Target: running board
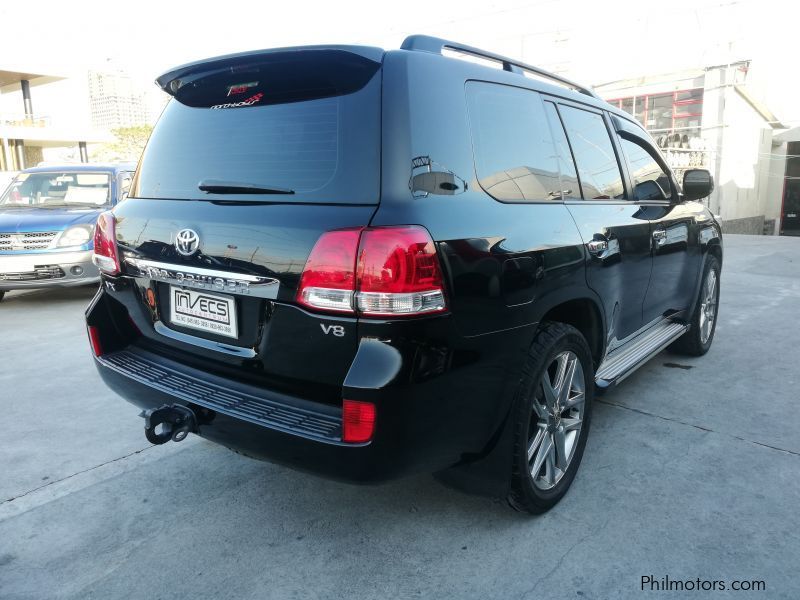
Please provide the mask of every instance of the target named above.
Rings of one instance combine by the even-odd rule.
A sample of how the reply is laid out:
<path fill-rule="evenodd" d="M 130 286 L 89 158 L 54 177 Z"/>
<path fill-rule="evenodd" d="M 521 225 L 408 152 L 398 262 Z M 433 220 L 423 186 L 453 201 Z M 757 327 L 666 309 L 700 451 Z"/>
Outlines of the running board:
<path fill-rule="evenodd" d="M 620 382 L 687 331 L 688 325 L 671 321 L 665 321 L 646 332 L 637 339 L 633 340 L 606 358 L 598 369 L 595 379 L 599 390 L 606 389 Z"/>

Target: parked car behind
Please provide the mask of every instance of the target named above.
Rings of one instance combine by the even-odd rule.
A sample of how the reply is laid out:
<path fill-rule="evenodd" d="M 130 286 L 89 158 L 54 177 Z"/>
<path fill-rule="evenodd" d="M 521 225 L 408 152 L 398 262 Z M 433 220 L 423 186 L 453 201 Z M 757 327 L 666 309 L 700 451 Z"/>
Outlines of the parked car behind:
<path fill-rule="evenodd" d="M 37 167 L 24 170 L 13 179 L 0 198 L 0 301 L 8 290 L 58 286 L 72 286 L 99 282 L 99 272 L 92 262 L 94 227 L 99 214 L 117 204 L 127 193 L 135 168 L 132 164 L 108 165 L 83 164 L 79 165 Z"/>

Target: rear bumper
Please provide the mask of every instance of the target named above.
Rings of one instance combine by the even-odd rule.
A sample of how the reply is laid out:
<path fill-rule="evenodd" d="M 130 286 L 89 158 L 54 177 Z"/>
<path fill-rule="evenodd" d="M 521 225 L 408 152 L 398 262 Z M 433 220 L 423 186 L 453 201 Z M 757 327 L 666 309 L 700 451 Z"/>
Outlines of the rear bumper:
<path fill-rule="evenodd" d="M 184 361 L 182 354 L 155 344 L 131 325 L 126 281 L 108 278 L 86 312 L 87 324 L 97 328 L 104 353 L 94 361 L 105 383 L 126 400 L 145 410 L 178 403 L 188 407 L 199 417 L 199 435 L 244 454 L 335 479 L 359 483 L 379 483 L 414 473 L 433 473 L 455 465 L 486 463 L 481 479 L 487 482 L 485 490 L 471 489 L 486 494 L 505 485 L 511 467 L 503 452 L 498 464 L 483 459 L 494 454 L 507 425 L 516 378 L 507 375 L 525 342 L 522 329 L 495 333 L 480 339 L 447 338 L 452 325 L 447 317 L 398 323 L 365 325 L 356 353 L 341 387 L 341 398 L 375 403 L 377 416 L 373 439 L 364 445 L 341 442 L 341 405 L 291 396 L 260 385 L 256 378 L 236 378 L 230 369 L 216 370 L 213 362 Z M 304 386 L 299 385 L 290 394 L 305 394 Z M 393 339 L 385 339 L 389 328 Z"/>
<path fill-rule="evenodd" d="M 0 255 L 0 290 L 27 289 L 53 287 L 66 287 L 83 285 L 99 282 L 100 277 L 98 269 L 92 262 L 92 250 L 52 253 L 46 252 L 31 254 L 8 254 Z"/>
<path fill-rule="evenodd" d="M 200 436 L 252 457 L 282 464 L 334 478 L 356 482 L 376 482 L 388 479 L 397 474 L 397 469 L 391 470 L 384 459 L 378 467 L 376 456 L 381 453 L 380 443 L 348 444 L 341 442 L 341 410 L 296 399 L 225 380 L 144 351 L 122 350 L 94 359 L 99 372 L 107 386 L 141 409 L 157 408 L 165 404 L 181 404 L 190 408 L 198 416 Z"/>

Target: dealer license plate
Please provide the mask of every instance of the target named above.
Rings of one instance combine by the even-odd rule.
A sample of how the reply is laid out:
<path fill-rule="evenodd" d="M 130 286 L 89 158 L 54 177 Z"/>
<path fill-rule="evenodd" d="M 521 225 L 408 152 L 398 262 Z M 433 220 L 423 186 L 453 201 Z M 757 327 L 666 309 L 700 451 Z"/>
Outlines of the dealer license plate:
<path fill-rule="evenodd" d="M 210 333 L 233 338 L 238 338 L 235 300 L 231 297 L 208 293 L 203 291 L 170 286 L 171 294 L 171 314 L 170 321 L 174 324 Z"/>

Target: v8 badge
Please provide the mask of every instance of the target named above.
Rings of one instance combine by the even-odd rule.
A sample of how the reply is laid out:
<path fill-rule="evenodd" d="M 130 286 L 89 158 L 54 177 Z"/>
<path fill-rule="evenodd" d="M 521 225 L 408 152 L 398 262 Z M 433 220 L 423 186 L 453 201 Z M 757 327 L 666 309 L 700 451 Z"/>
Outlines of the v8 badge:
<path fill-rule="evenodd" d="M 344 327 L 340 325 L 333 325 L 319 324 L 324 334 L 332 334 L 337 337 L 344 337 L 345 333 Z"/>

